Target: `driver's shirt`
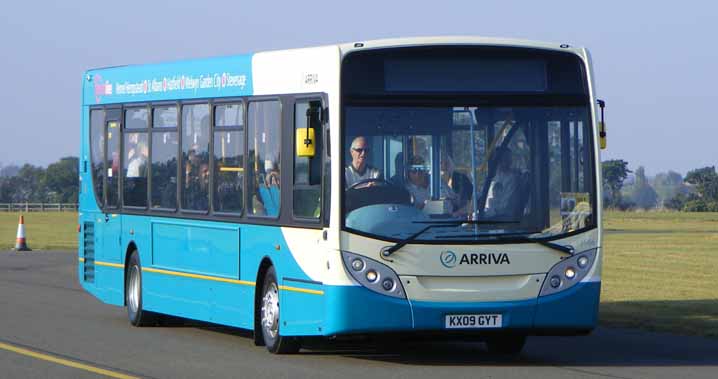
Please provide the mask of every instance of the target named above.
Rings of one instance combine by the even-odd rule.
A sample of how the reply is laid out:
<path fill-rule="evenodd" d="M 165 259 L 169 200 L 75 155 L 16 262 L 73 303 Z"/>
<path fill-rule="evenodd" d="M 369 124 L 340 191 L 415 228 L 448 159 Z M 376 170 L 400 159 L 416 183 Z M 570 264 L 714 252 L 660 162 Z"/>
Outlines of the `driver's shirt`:
<path fill-rule="evenodd" d="M 363 173 L 357 172 L 351 164 L 346 167 L 345 172 L 345 184 L 347 189 L 354 184 L 359 182 L 363 180 L 372 179 L 377 179 L 381 177 L 379 170 L 375 168 L 368 165 L 365 168 Z"/>

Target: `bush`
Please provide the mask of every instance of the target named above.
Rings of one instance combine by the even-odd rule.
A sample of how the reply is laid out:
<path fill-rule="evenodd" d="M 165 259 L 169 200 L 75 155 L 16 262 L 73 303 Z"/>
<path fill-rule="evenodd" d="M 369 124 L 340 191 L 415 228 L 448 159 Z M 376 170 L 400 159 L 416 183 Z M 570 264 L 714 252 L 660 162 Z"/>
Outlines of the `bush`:
<path fill-rule="evenodd" d="M 701 199 L 697 199 L 695 200 L 691 200 L 686 202 L 682 209 L 683 211 L 690 212 L 718 212 L 718 202 L 705 201 Z"/>

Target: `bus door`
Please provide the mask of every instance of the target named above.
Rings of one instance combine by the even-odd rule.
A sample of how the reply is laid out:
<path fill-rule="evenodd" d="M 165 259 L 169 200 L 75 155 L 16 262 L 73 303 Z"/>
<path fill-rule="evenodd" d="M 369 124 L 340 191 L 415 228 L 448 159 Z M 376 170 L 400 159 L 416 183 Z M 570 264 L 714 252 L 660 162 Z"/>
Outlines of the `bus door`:
<path fill-rule="evenodd" d="M 102 236 L 103 245 L 102 249 L 103 253 L 101 259 L 108 262 L 115 263 L 123 263 L 123 255 L 120 246 L 121 224 L 121 218 L 118 213 L 120 198 L 120 173 L 121 163 L 120 159 L 121 123 L 121 110 L 119 109 L 108 109 L 106 115 L 106 130 L 107 134 L 106 159 L 106 178 L 107 182 L 104 209 L 104 225 L 100 228 Z"/>

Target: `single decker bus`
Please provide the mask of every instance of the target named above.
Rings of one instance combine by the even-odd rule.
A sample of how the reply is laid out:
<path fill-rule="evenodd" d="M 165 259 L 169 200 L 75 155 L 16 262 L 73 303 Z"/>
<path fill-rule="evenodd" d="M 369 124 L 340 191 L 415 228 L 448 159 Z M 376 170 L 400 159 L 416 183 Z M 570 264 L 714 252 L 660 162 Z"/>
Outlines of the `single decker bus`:
<path fill-rule="evenodd" d="M 293 353 L 310 337 L 385 335 L 423 335 L 484 341 L 493 352 L 516 354 L 530 335 L 584 335 L 596 327 L 601 281 L 601 190 L 599 151 L 604 142 L 602 102 L 595 97 L 590 56 L 586 49 L 560 44 L 476 37 L 433 37 L 390 39 L 176 62 L 91 69 L 83 75 L 80 180 L 78 278 L 83 288 L 103 302 L 126 307 L 131 325 L 147 326 L 168 315 L 252 330 L 255 343 L 274 353 Z"/>

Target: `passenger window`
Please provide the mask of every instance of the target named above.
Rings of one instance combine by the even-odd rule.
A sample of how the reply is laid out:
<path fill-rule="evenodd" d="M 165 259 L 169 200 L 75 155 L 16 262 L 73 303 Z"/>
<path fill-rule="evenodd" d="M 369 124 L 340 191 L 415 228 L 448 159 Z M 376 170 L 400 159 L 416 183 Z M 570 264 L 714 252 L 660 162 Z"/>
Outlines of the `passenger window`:
<path fill-rule="evenodd" d="M 125 150 L 123 165 L 124 174 L 123 189 L 123 202 L 125 206 L 140 207 L 145 207 L 147 200 L 147 176 L 149 152 L 146 133 L 124 133 L 124 152 Z"/>
<path fill-rule="evenodd" d="M 295 217 L 319 219 L 321 211 L 321 174 L 322 152 L 322 131 L 320 119 L 321 109 L 321 101 L 303 101 L 295 103 L 294 122 L 295 130 L 294 134 L 295 138 L 302 138 L 295 133 L 297 129 L 309 128 L 314 130 L 315 140 L 315 157 L 298 157 L 296 151 L 297 141 L 293 144 L 295 148 L 294 161 L 293 212 Z"/>
<path fill-rule="evenodd" d="M 280 138 L 281 110 L 279 101 L 260 101 L 250 103 L 248 113 L 249 175 L 248 179 L 249 187 L 249 214 L 262 216 L 277 217 L 280 211 L 280 175 L 281 171 L 280 162 Z"/>
<path fill-rule="evenodd" d="M 91 144 L 90 148 L 92 176 L 93 180 L 93 187 L 101 208 L 104 204 L 104 198 L 103 193 L 105 172 L 103 163 L 105 148 L 105 138 L 104 134 L 105 116 L 104 110 L 92 110 L 90 113 L 90 136 Z"/>
<path fill-rule="evenodd" d="M 132 132 L 125 132 L 123 142 L 123 170 L 124 174 L 123 187 L 123 205 L 131 207 L 146 207 L 147 203 L 147 185 L 149 153 L 148 138 L 146 131 L 148 127 L 148 113 L 146 108 L 125 109 L 125 130 L 132 130 Z"/>
<path fill-rule="evenodd" d="M 147 108 L 135 108 L 131 109 L 125 109 L 125 129 L 148 129 L 148 112 Z"/>
<path fill-rule="evenodd" d="M 182 170 L 183 177 L 182 208 L 187 210 L 208 211 L 209 193 L 209 108 L 208 104 L 196 104 L 182 106 Z"/>
<path fill-rule="evenodd" d="M 236 213 L 241 213 L 243 206 L 243 194 L 242 190 L 244 175 L 244 115 L 243 104 L 233 104 L 219 105 L 215 107 L 214 117 L 215 121 L 214 138 L 214 187 L 213 206 L 215 212 Z"/>
<path fill-rule="evenodd" d="M 177 165 L 178 143 L 177 120 L 177 107 L 173 106 L 167 106 L 163 107 L 155 107 L 153 110 L 152 136 L 151 199 L 151 208 L 176 210 L 177 202 Z"/>

